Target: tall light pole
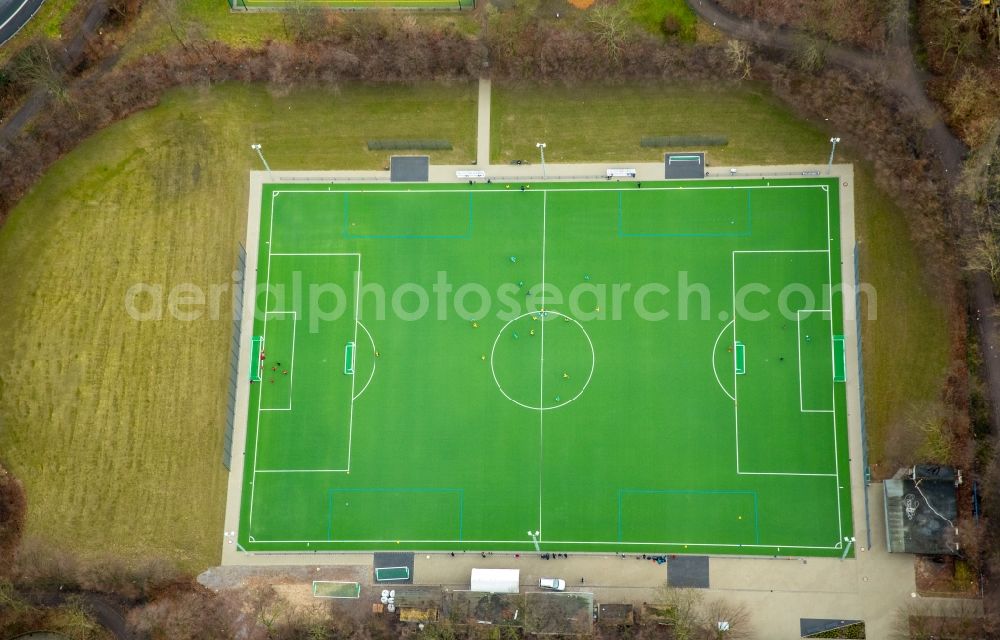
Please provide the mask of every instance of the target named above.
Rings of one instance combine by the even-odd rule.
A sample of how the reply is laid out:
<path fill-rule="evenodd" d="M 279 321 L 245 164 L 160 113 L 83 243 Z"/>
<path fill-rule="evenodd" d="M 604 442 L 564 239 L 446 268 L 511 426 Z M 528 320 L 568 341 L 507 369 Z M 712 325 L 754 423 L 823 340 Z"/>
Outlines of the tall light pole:
<path fill-rule="evenodd" d="M 543 173 L 543 177 L 547 177 L 544 154 L 544 150 L 546 147 L 546 143 L 542 142 L 538 142 L 536 145 L 540 152 L 541 158 L 541 164 Z"/>
<path fill-rule="evenodd" d="M 828 176 L 832 171 L 832 164 L 837 143 L 841 141 L 841 137 L 831 137 L 830 140 L 832 146 L 828 163 Z"/>
<path fill-rule="evenodd" d="M 841 560 L 845 559 L 850 551 L 851 547 L 857 539 L 853 537 L 844 537 L 844 542 L 846 543 L 844 551 L 842 555 Z"/>
<path fill-rule="evenodd" d="M 530 529 L 527 533 L 531 537 L 535 547 L 536 552 L 540 552 L 540 546 L 538 540 L 538 536 L 540 535 L 540 531 L 536 530 L 537 531 L 530 531 Z"/>
<path fill-rule="evenodd" d="M 260 144 L 252 144 L 251 148 L 256 151 L 266 170 L 270 173 L 271 169 L 269 166 L 262 153 L 262 149 Z"/>

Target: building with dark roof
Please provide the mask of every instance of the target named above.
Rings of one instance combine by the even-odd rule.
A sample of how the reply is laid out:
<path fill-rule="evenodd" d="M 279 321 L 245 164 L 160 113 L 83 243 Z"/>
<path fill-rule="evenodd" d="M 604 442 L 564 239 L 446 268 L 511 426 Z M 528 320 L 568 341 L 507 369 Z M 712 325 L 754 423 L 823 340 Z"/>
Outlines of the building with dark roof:
<path fill-rule="evenodd" d="M 889 552 L 935 555 L 957 555 L 959 549 L 957 521 L 957 488 L 961 481 L 961 473 L 950 467 L 931 465 L 918 465 L 884 482 L 885 510 L 887 544 Z"/>

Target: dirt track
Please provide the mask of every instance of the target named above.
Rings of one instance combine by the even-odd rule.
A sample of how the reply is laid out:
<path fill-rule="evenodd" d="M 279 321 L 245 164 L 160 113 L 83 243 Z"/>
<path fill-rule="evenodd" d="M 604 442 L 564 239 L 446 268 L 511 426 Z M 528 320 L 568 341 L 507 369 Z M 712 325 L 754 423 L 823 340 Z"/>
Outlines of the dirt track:
<path fill-rule="evenodd" d="M 128 628 L 121 608 L 113 599 L 100 594 L 89 592 L 71 592 L 54 590 L 46 592 L 37 592 L 30 595 L 28 599 L 36 605 L 49 606 L 58 606 L 63 604 L 72 596 L 79 597 L 90 614 L 94 617 L 95 621 L 110 632 L 118 640 L 131 640 L 132 636 Z"/>

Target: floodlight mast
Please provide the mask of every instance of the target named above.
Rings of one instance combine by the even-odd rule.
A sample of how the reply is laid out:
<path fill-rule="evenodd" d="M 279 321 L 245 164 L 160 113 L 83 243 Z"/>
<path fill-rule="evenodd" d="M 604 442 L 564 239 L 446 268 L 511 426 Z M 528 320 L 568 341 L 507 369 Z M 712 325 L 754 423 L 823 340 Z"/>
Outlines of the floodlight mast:
<path fill-rule="evenodd" d="M 828 163 L 828 176 L 832 171 L 832 166 L 836 145 L 841 141 L 841 137 L 830 137 L 831 146 L 831 150 Z"/>
<path fill-rule="evenodd" d="M 531 537 L 535 547 L 536 552 L 540 552 L 540 546 L 538 540 L 538 536 L 540 535 L 540 531 L 537 530 L 533 531 L 530 530 L 526 533 Z"/>
<path fill-rule="evenodd" d="M 540 152 L 541 160 L 541 164 L 543 175 L 543 177 L 547 177 L 546 167 L 545 162 L 544 150 L 546 147 L 546 143 L 542 142 L 538 142 L 536 145 Z"/>
<path fill-rule="evenodd" d="M 266 170 L 270 173 L 271 169 L 264 157 L 262 153 L 262 148 L 260 144 L 255 143 L 251 144 L 251 148 L 256 151 L 258 155 Z"/>

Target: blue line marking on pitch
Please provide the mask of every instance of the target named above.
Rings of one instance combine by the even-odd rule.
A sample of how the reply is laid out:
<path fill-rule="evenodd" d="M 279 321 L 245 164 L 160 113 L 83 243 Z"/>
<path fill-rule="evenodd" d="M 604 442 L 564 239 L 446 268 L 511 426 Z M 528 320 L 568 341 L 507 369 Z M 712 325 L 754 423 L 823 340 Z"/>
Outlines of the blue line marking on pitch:
<path fill-rule="evenodd" d="M 328 488 L 328 529 L 327 540 L 331 542 L 339 542 L 333 538 L 333 525 L 334 497 L 336 493 L 458 493 L 459 505 L 458 541 L 463 541 L 464 519 L 464 488 Z"/>
<path fill-rule="evenodd" d="M 345 239 L 467 239 L 472 236 L 473 224 L 473 191 L 468 192 L 469 201 L 467 227 L 464 234 L 352 234 L 349 230 L 349 218 L 348 193 L 344 191 L 344 218 L 342 234 Z M 377 191 L 367 193 L 378 193 Z"/>
<path fill-rule="evenodd" d="M 623 212 L 622 197 L 623 199 L 622 191 L 618 190 L 618 233 L 619 237 L 624 237 L 623 224 Z"/>
<path fill-rule="evenodd" d="M 622 514 L 623 496 L 625 493 L 640 494 L 670 494 L 681 495 L 685 494 L 696 495 L 730 494 L 735 495 L 749 495 L 753 497 L 754 511 L 754 522 L 755 544 L 760 544 L 759 515 L 759 504 L 757 491 L 753 490 L 654 490 L 632 489 L 619 489 L 618 494 L 618 542 L 623 542 L 623 531 Z"/>
<path fill-rule="evenodd" d="M 746 211 L 746 230 L 737 232 L 703 233 L 698 233 L 694 232 L 688 233 L 684 232 L 678 233 L 625 233 L 623 229 L 623 217 L 622 192 L 619 190 L 618 209 L 618 236 L 622 238 L 693 238 L 697 237 L 708 238 L 731 237 L 748 237 L 752 235 L 751 189 L 746 189 L 747 198 Z M 734 189 L 740 187 L 730 186 Z"/>

